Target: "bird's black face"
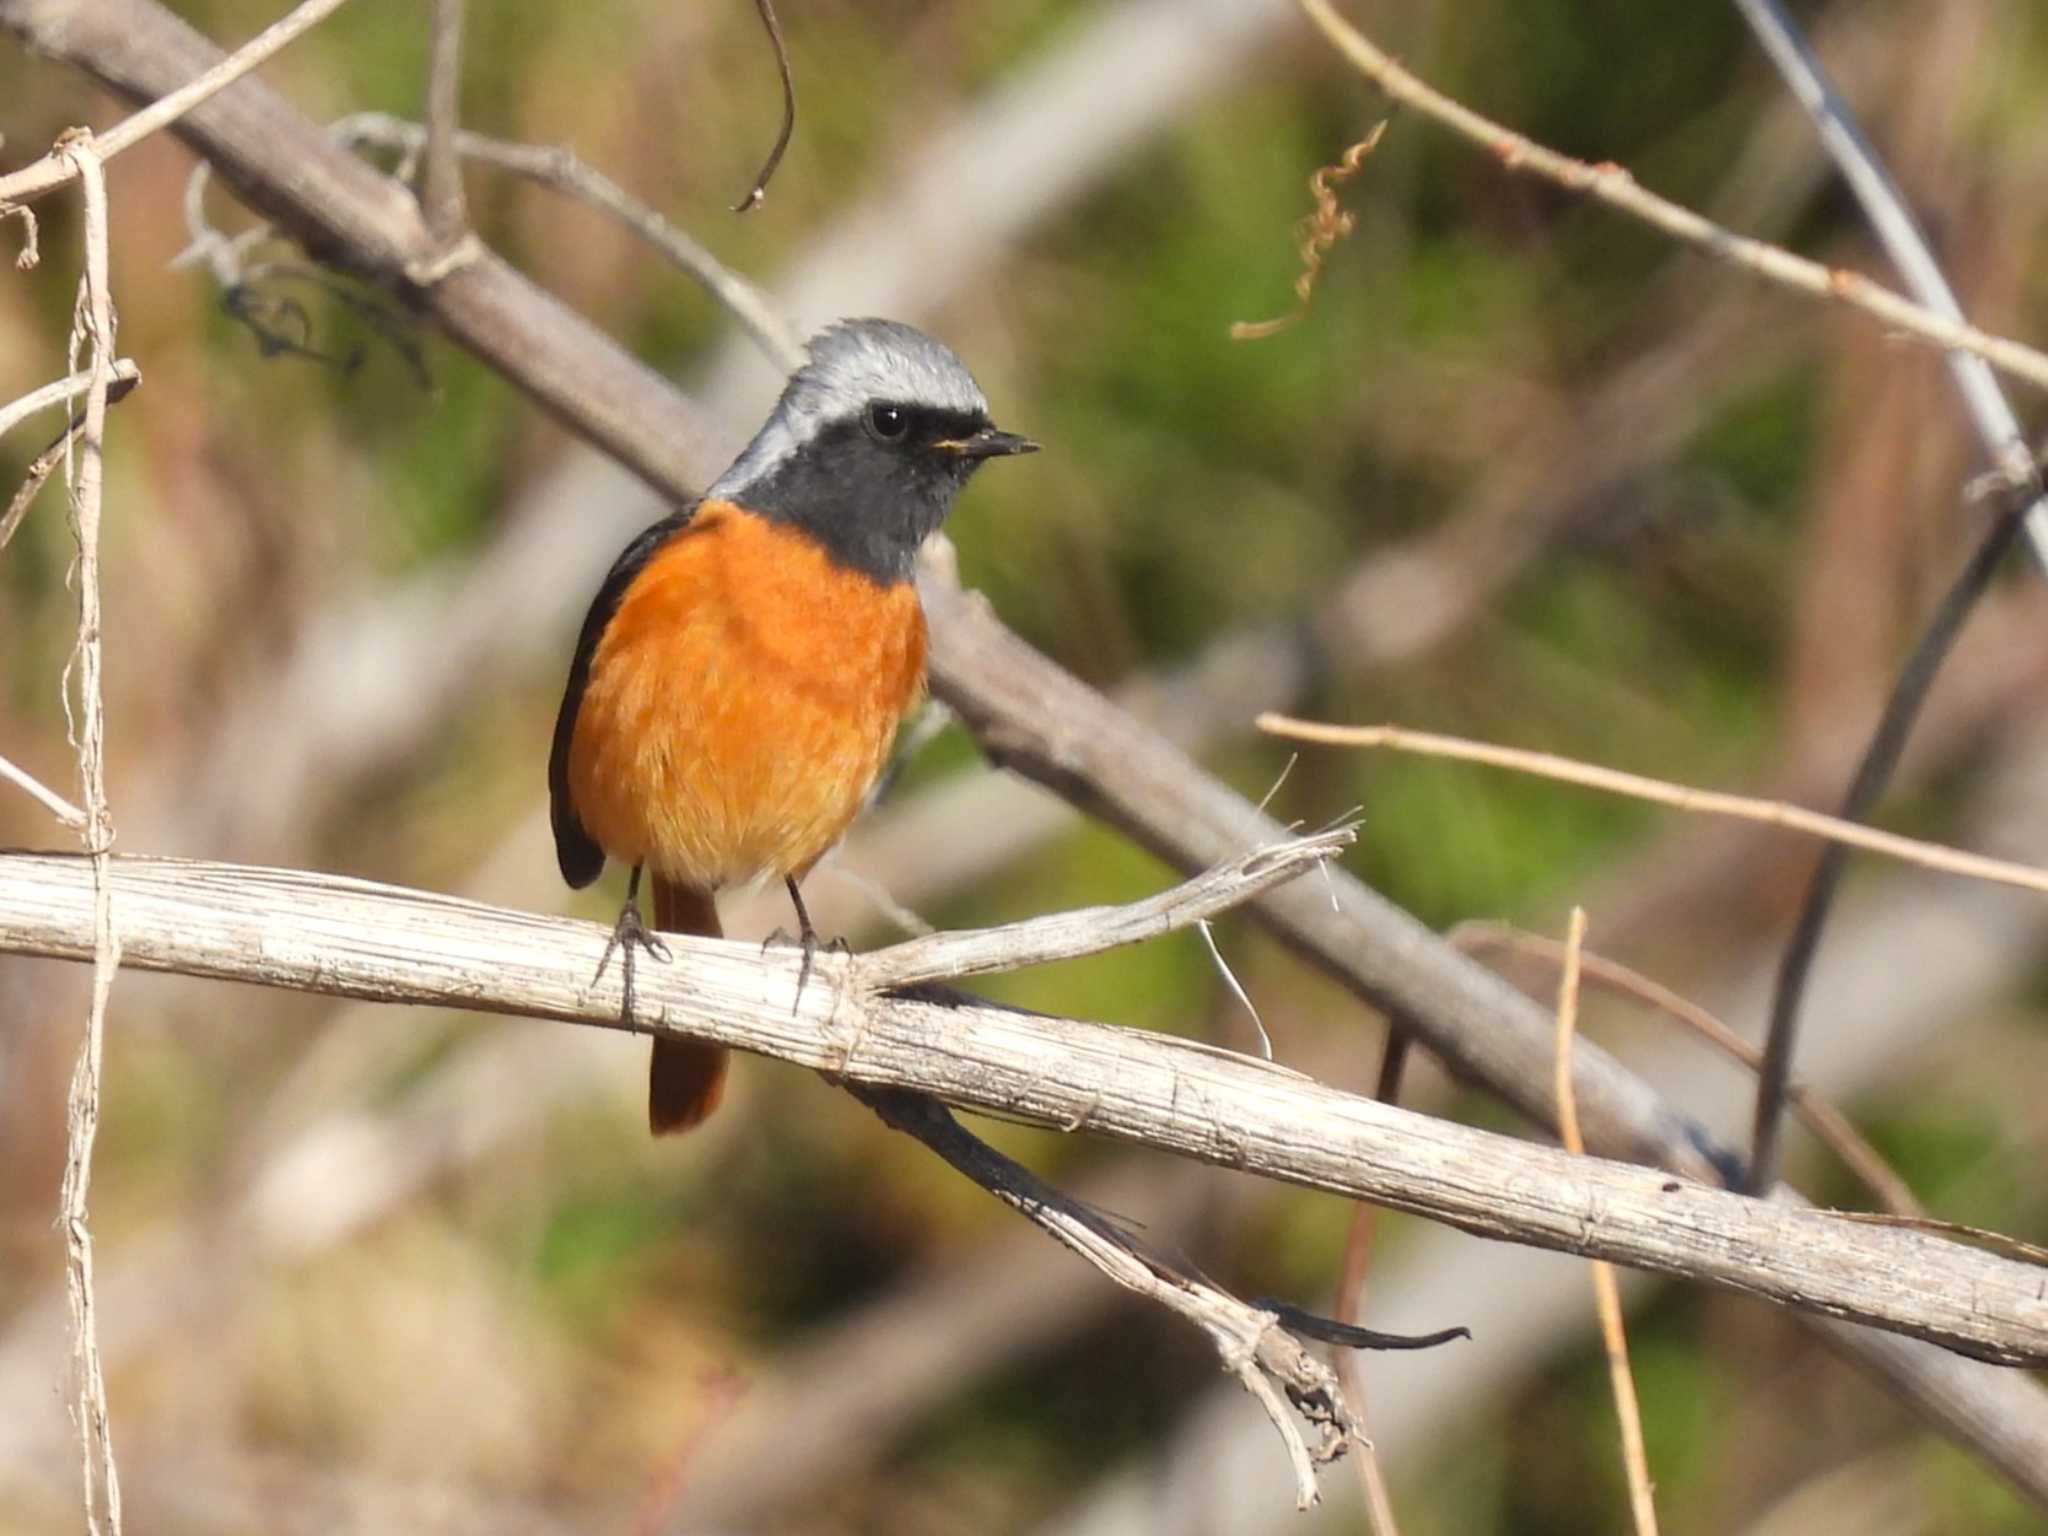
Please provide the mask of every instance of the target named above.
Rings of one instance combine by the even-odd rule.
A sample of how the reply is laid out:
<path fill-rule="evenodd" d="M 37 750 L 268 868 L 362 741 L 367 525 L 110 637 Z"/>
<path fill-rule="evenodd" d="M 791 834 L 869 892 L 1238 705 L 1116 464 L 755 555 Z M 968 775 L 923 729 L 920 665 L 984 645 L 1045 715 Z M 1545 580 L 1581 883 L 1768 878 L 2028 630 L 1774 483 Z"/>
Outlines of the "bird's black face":
<path fill-rule="evenodd" d="M 943 408 L 911 401 L 873 400 L 852 416 L 832 420 L 759 480 L 747 486 L 743 500 L 750 510 L 795 524 L 818 539 L 835 561 L 887 585 L 909 578 L 919 545 L 941 525 L 959 491 L 985 460 L 1035 451 L 1038 444 L 995 428 L 984 412 Z"/>

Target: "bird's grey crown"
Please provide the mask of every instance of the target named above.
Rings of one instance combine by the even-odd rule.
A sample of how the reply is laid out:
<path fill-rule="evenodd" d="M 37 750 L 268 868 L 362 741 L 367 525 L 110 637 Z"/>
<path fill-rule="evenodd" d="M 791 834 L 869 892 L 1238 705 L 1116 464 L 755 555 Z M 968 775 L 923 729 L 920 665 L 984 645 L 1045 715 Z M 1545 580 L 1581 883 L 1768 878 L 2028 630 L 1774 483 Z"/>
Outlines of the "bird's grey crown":
<path fill-rule="evenodd" d="M 732 466 L 707 491 L 711 497 L 729 499 L 772 472 L 831 422 L 856 418 L 870 403 L 880 401 L 985 416 L 988 404 L 965 365 L 949 347 L 906 323 L 876 318 L 835 321 L 808 343 L 808 360 L 790 378 L 768 420 Z"/>

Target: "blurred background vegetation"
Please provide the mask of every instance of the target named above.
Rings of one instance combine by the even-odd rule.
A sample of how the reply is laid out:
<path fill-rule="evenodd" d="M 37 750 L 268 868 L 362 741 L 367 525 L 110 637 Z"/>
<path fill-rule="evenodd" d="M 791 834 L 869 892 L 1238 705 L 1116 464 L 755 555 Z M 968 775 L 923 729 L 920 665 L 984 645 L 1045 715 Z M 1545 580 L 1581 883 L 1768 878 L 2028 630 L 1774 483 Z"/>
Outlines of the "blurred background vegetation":
<path fill-rule="evenodd" d="M 1456 731 L 1731 788 L 1833 802 L 1905 646 L 1984 521 L 1958 489 L 1979 466 L 1935 356 L 1757 286 L 1398 116 L 1344 199 L 1359 215 L 1300 325 L 1255 343 L 1226 331 L 1288 307 L 1307 181 L 1385 111 L 1286 4 L 815 0 L 784 15 L 803 105 L 793 146 L 759 213 L 729 215 L 775 131 L 774 67 L 749 4 L 471 2 L 464 93 L 468 127 L 576 149 L 816 322 L 881 306 L 938 331 L 974 365 L 999 415 L 1050 451 L 977 484 L 951 525 L 964 573 L 1026 637 L 1100 686 L 1221 679 L 1221 648 L 1257 639 L 1268 662 L 1229 687 L 1148 694 L 1215 767 L 1257 797 L 1290 756 L 1248 732 L 1258 706 Z M 1296 1520 L 1271 1433 L 1188 1329 L 1131 1304 L 821 1082 L 755 1061 L 705 1132 L 657 1146 L 642 1131 L 645 1043 L 517 1021 L 391 1012 L 129 974 L 115 988 L 96 1206 L 115 1431 L 135 1528 L 161 1532 L 642 1530 L 1184 1532 L 1364 1529 L 1346 1472 L 1315 1521 Z M 115 296 L 146 386 L 114 414 L 105 574 L 112 799 L 124 849 L 315 867 L 608 918 L 619 892 L 562 890 L 540 818 L 547 737 L 577 616 L 638 513 L 565 434 L 463 353 L 422 335 L 423 376 L 348 304 L 297 282 L 317 357 L 266 357 L 200 269 L 176 269 L 189 153 L 165 136 L 114 168 Z M 1293 769 L 1274 806 L 1312 821 L 1364 807 L 1356 870 L 1434 925 L 1503 917 L 1555 935 L 1571 902 L 1589 906 L 1594 944 L 1758 1028 L 1761 994 L 1812 850 L 1468 768 L 1316 752 Z M 1854 213 L 1729 6 L 1357 0 L 1351 14 L 1426 78 L 1536 137 L 1808 254 L 1882 272 Z M 2039 1238 L 2045 1226 L 2041 922 L 2028 898 L 1866 871 L 1822 961 L 1808 1061 L 1939 1213 Z M 1396 1219 L 1384 1234 L 1368 1322 L 1474 1328 L 1457 1350 L 1365 1367 L 1375 1425 L 1410 1536 L 1622 1530 L 1626 1503 L 1583 1269 Z M 2039 1516 L 1780 1315 L 1731 1297 L 1639 1285 L 1632 1341 L 1667 1532 L 2019 1532 Z M 1845 1 L 1797 7 L 1926 220 L 1973 317 L 2024 338 L 2046 334 L 2048 13 L 2024 0 Z M 84 978 L 71 967 L 4 959 L 0 979 L 0 1532 L 77 1528 L 54 1200 Z M 975 923 L 1156 889 L 1159 864 L 1025 795 L 997 801 L 969 740 L 940 733 L 812 891 L 858 944 L 892 934 L 877 887 L 939 924 Z M 2042 576 L 2008 572 L 1940 686 L 1887 818 L 2010 856 L 2045 858 Z M 472 169 L 471 215 L 502 252 L 699 396 L 736 448 L 776 382 L 705 293 L 586 210 Z M 1326 1305 L 1349 1219 L 1341 1203 L 1076 1139 L 1004 1127 L 989 1134 L 1239 1290 Z M 62 493 L 50 493 L 0 559 L 0 751 L 53 784 L 72 782 L 58 684 L 75 624 Z M 987 985 L 1008 1001 L 1245 1045 L 1249 1028 L 1191 935 Z M 419 111 L 423 9 L 360 0 L 265 71 L 312 116 Z M 1238 921 L 1220 934 L 1286 1062 L 1369 1089 L 1380 1023 Z M 0 400 L 60 371 L 78 252 L 72 204 L 47 202 L 40 272 L 0 280 Z M 1013 208 L 992 239 L 867 250 L 844 237 L 946 153 L 978 153 L 960 219 Z M 1587 1026 L 1717 1125 L 1742 1125 L 1741 1079 L 1622 1006 L 1600 1003 Z M 116 103 L 0 44 L 0 124 L 10 165 Z M 1115 64 L 1026 147 L 972 137 L 1085 58 Z M 278 6 L 208 0 L 178 10 L 223 42 L 250 36 Z M 0 795 L 0 846 L 64 843 L 30 801 Z M 1422 1070 L 1410 1101 L 1493 1125 L 1502 1112 Z M 1823 1199 L 1861 1196 L 1818 1150 L 1795 1138 L 1793 1172 Z M 41 447 L 32 429 L 0 443 L 0 486 Z M 729 903 L 733 932 L 767 932 L 775 903 Z"/>

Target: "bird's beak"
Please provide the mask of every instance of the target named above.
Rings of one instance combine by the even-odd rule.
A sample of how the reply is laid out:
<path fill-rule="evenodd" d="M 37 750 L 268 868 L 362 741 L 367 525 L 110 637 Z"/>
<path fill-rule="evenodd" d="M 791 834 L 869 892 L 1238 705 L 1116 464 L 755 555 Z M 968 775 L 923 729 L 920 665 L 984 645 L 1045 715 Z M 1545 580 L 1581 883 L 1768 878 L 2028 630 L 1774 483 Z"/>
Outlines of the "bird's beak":
<path fill-rule="evenodd" d="M 977 460 L 1036 452 L 1041 447 L 1038 443 L 1020 435 L 1002 431 L 991 426 L 982 428 L 965 438 L 942 440 L 933 444 L 934 448 L 972 460 Z"/>

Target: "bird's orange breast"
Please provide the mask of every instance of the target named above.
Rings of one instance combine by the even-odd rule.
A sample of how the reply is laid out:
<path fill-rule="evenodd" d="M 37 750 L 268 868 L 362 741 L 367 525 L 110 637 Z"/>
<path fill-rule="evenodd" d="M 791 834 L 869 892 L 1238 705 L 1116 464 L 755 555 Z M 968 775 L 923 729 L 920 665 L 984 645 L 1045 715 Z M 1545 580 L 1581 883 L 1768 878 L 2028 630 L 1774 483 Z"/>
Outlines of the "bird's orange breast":
<path fill-rule="evenodd" d="M 595 648 L 570 747 L 568 785 L 576 816 L 609 856 L 705 891 L 767 874 L 799 874 L 830 848 L 857 813 L 886 761 L 896 727 L 923 685 L 926 628 L 913 584 L 885 585 L 834 564 L 810 537 L 724 502 L 706 501 L 634 577 Z"/>

